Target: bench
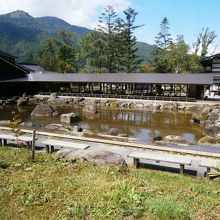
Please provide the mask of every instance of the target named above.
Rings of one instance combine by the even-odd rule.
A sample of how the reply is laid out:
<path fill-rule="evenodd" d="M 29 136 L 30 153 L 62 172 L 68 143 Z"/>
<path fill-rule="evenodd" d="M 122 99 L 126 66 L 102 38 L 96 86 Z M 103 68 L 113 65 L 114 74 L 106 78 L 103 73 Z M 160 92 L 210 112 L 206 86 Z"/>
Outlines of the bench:
<path fill-rule="evenodd" d="M 31 147 L 33 139 L 32 136 L 22 135 L 21 135 L 17 137 L 16 138 L 15 134 L 0 134 L 0 143 L 3 147 L 3 145 L 7 145 L 7 140 L 16 141 L 22 141 L 26 143 L 29 149 Z"/>
<path fill-rule="evenodd" d="M 133 165 L 137 168 L 139 167 L 140 163 L 140 159 L 144 159 L 154 161 L 158 162 L 156 163 L 162 162 L 166 162 L 180 165 L 180 174 L 183 174 L 185 165 L 191 165 L 192 161 L 191 159 L 185 156 L 169 154 L 165 153 L 163 154 L 159 153 L 147 152 L 142 152 L 134 151 L 127 155 L 132 158 L 133 158 Z"/>
<path fill-rule="evenodd" d="M 201 167 L 205 167 L 207 169 L 205 173 L 204 172 L 204 177 L 207 177 L 209 180 L 209 176 L 207 175 L 211 170 L 211 168 L 220 167 L 220 160 L 216 160 L 206 159 L 205 160 L 201 160 L 199 166 Z"/>
<path fill-rule="evenodd" d="M 52 139 L 47 139 L 43 141 L 42 140 L 42 144 L 44 144 L 46 148 L 46 152 L 49 153 L 53 153 L 54 151 L 54 147 L 56 146 L 70 148 L 85 149 L 91 146 L 87 144 L 82 144 L 74 142 L 63 140 L 54 139 L 50 138 Z"/>

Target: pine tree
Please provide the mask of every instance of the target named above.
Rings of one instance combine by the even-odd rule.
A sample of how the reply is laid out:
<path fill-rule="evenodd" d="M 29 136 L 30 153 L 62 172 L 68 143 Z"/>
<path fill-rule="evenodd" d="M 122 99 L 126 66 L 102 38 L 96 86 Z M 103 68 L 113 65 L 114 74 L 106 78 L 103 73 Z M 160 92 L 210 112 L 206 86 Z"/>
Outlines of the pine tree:
<path fill-rule="evenodd" d="M 134 36 L 134 32 L 135 30 L 144 25 L 135 26 L 135 20 L 138 13 L 133 9 L 132 8 L 128 8 L 128 9 L 124 11 L 125 19 L 121 21 L 123 30 L 120 34 L 122 39 L 120 43 L 122 44 L 121 46 L 123 53 L 124 51 L 122 62 L 122 66 L 124 71 L 129 73 L 132 72 L 136 71 L 138 69 L 139 65 L 142 61 L 138 56 L 136 53 L 138 49 L 136 46 L 136 37 Z"/>
<path fill-rule="evenodd" d="M 116 34 L 117 28 L 116 24 L 117 16 L 115 11 L 113 7 L 111 6 L 107 6 L 101 16 L 99 20 L 99 24 L 97 30 L 101 32 L 103 37 L 103 41 L 104 41 L 106 45 L 105 44 L 104 54 L 106 57 L 107 62 L 106 65 L 108 72 L 116 72 L 116 53 L 117 41 Z"/>

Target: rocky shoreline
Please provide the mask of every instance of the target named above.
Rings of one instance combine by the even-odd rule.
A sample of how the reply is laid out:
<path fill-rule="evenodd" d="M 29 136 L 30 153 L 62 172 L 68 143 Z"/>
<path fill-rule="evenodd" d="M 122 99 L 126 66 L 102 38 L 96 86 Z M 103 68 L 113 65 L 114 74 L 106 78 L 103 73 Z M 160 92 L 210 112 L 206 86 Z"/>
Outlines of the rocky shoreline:
<path fill-rule="evenodd" d="M 58 114 L 57 107 L 62 106 L 78 106 L 82 108 L 83 114 L 87 117 L 93 117 L 99 110 L 131 110 L 149 112 L 175 112 L 192 114 L 191 123 L 199 124 L 204 127 L 203 137 L 198 142 L 199 145 L 209 145 L 220 146 L 220 104 L 209 104 L 193 102 L 194 103 L 186 102 L 160 101 L 148 100 L 136 100 L 116 99 L 80 97 L 58 97 L 56 93 L 53 93 L 49 96 L 37 95 L 33 97 L 29 97 L 28 100 L 24 97 L 14 99 L 18 106 L 22 105 L 31 104 L 37 105 L 32 114 L 37 117 L 40 116 L 50 116 Z M 83 131 L 83 128 L 77 127 L 71 127 L 70 124 L 75 121 L 80 121 L 80 118 L 73 112 L 68 112 L 70 113 L 61 116 L 61 124 L 52 125 L 48 125 L 46 129 L 53 130 L 58 130 L 73 134 L 74 135 L 84 135 L 86 134 L 92 136 L 99 136 L 99 134 L 95 134 L 88 130 Z M 153 141 L 180 144 L 190 144 L 180 136 L 169 135 L 165 137 L 155 137 Z M 126 134 L 121 134 L 112 127 L 112 131 L 107 132 L 106 136 L 121 137 L 126 137 Z M 1 126 L 4 122 L 0 123 Z M 104 136 L 101 133 L 100 136 Z"/>

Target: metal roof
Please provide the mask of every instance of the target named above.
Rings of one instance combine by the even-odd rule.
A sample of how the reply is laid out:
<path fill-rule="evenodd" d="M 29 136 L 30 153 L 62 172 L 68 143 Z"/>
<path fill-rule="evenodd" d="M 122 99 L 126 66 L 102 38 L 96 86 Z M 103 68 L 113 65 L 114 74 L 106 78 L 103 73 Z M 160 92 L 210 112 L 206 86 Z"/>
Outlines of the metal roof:
<path fill-rule="evenodd" d="M 182 84 L 205 85 L 209 85 L 213 84 L 213 73 L 206 74 L 202 73 L 184 74 L 176 74 L 154 73 L 97 73 L 70 73 L 66 74 L 62 73 L 47 73 L 33 73 L 29 74 L 29 81 L 38 82 L 80 82 L 103 83 L 133 83 L 156 84 Z"/>

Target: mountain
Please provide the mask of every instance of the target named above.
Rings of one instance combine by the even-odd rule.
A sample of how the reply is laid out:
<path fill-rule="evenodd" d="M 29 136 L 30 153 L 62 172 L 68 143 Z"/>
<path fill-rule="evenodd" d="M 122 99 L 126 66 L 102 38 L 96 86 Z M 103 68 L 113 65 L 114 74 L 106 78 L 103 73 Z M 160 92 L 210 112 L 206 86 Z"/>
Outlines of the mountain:
<path fill-rule="evenodd" d="M 77 38 L 79 39 L 85 34 L 92 30 L 83 27 L 72 25 L 59 18 L 46 16 L 47 17 L 39 17 L 35 18 L 23 11 L 18 10 L 7 14 L 0 15 L 0 49 L 8 52 L 18 57 L 18 62 L 32 62 L 36 61 L 37 54 L 40 47 L 45 43 L 46 39 L 50 38 L 55 36 L 57 32 L 62 31 L 73 32 L 77 34 Z M 139 41 L 137 45 L 139 49 L 138 53 L 144 61 L 144 62 L 148 62 L 153 46 Z"/>

